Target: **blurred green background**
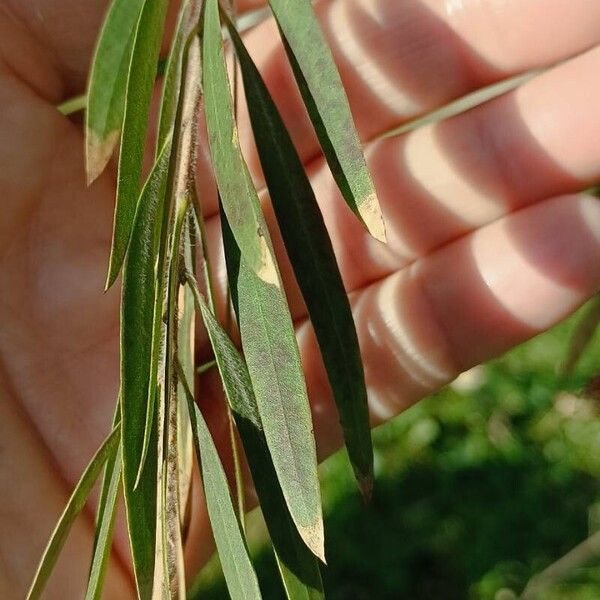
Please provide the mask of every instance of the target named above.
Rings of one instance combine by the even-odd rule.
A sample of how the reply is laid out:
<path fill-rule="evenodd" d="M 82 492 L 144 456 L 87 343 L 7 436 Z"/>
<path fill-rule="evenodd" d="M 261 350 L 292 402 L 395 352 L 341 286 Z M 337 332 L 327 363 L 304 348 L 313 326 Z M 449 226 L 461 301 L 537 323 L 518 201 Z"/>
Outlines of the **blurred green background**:
<path fill-rule="evenodd" d="M 440 599 L 513 600 L 519 597 L 533 576 L 548 567 L 600 529 L 600 394 L 594 390 L 594 378 L 600 374 L 600 337 L 597 333 L 571 375 L 560 373 L 574 329 L 585 314 L 586 307 L 567 322 L 490 363 L 463 375 L 456 383 L 414 407 L 374 433 L 376 474 L 377 478 L 373 502 L 365 508 L 355 489 L 345 455 L 339 453 L 322 466 L 323 493 L 329 566 L 322 569 L 327 598 L 333 600 Z M 600 540 L 597 535 L 595 551 L 584 545 L 557 563 L 567 574 L 530 596 L 547 600 L 600 600 Z M 265 600 L 284 598 L 259 514 L 249 517 L 251 543 Z M 191 597 L 223 599 L 228 596 L 216 561 L 206 567 Z"/>

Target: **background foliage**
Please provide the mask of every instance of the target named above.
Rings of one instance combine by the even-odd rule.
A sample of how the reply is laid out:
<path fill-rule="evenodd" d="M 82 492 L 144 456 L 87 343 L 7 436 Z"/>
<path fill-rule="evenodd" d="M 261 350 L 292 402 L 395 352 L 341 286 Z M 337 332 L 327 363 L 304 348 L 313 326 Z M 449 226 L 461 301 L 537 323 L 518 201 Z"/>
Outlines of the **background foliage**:
<path fill-rule="evenodd" d="M 350 476 L 344 455 L 335 455 L 322 466 L 327 552 L 336 559 L 323 572 L 327 597 L 333 600 L 391 599 L 510 600 L 519 596 L 529 579 L 600 528 L 600 398 L 589 391 L 590 379 L 600 372 L 600 336 L 598 332 L 572 376 L 560 376 L 558 367 L 565 357 L 569 336 L 581 313 L 564 324 L 463 377 L 456 384 L 432 396 L 374 432 L 376 481 L 373 503 L 364 508 Z M 595 600 L 600 597 L 600 555 L 542 594 L 543 600 Z M 274 600 L 283 597 L 271 552 L 261 541 L 263 534 L 255 516 L 251 524 L 263 597 Z M 227 595 L 214 562 L 196 585 L 194 597 L 222 599 Z"/>

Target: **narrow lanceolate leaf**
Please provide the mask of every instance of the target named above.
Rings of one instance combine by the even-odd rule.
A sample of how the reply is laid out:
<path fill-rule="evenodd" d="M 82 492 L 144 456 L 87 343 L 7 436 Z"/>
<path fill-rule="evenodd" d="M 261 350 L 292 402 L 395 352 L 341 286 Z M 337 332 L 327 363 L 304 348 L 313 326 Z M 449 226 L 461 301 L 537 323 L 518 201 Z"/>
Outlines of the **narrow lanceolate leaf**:
<path fill-rule="evenodd" d="M 207 507 L 214 536 L 226 581 L 232 600 L 249 600 L 261 598 L 257 577 L 251 562 L 245 540 L 236 514 L 227 479 L 212 437 L 204 419 L 194 400 L 193 396 L 182 370 L 180 369 L 180 376 L 187 395 L 197 457 L 201 470 Z"/>
<path fill-rule="evenodd" d="M 385 228 L 375 189 L 365 161 L 360 142 L 353 122 L 348 100 L 330 50 L 327 44 L 310 2 L 306 0 L 268 0 L 283 37 L 285 46 L 299 87 L 325 156 L 336 181 L 347 203 L 374 237 L 381 241 L 386 242 Z"/>
<path fill-rule="evenodd" d="M 122 354 L 122 374 L 121 405 L 129 412 L 124 418 L 124 439 L 133 439 L 140 434 L 139 428 L 142 424 L 141 438 L 135 444 L 140 449 L 136 462 L 127 464 L 126 470 L 135 469 L 135 483 L 140 479 L 149 446 L 155 411 L 155 388 L 150 384 L 153 353 L 152 340 L 157 297 L 162 300 L 162 291 L 156 286 L 155 265 L 159 233 L 158 229 L 164 205 L 171 145 L 167 140 L 142 192 L 133 228 L 132 241 L 125 269 L 123 287 Z"/>
<path fill-rule="evenodd" d="M 107 463 L 99 505 L 98 514 L 92 559 L 85 600 L 100 600 L 108 563 L 112 548 L 113 529 L 116 511 L 116 505 L 121 479 L 121 454 L 116 452 L 114 458 Z"/>
<path fill-rule="evenodd" d="M 273 285 L 278 285 L 278 276 L 263 217 L 260 208 L 257 194 L 240 150 L 223 47 L 218 0 L 207 0 L 205 7 L 203 34 L 203 71 L 204 105 L 210 151 L 216 179 L 225 212 L 230 223 L 234 236 L 246 263 L 262 280 Z"/>
<path fill-rule="evenodd" d="M 324 538 L 315 444 L 306 387 L 292 321 L 284 292 L 278 287 L 265 283 L 246 265 L 235 242 L 225 214 L 221 214 L 226 262 L 233 303 L 237 313 L 242 344 L 265 436 L 281 488 L 292 518 L 302 538 L 315 555 L 324 560 Z"/>
<path fill-rule="evenodd" d="M 94 456 L 84 472 L 73 492 L 57 524 L 46 548 L 31 586 L 27 595 L 28 600 L 39 599 L 50 576 L 73 523 L 85 505 L 88 497 L 106 461 L 117 452 L 121 430 L 120 426 L 116 426 Z"/>
<path fill-rule="evenodd" d="M 85 133 L 86 167 L 88 183 L 93 182 L 104 170 L 118 142 L 124 115 L 128 72 L 136 26 L 144 0 L 113 0 L 100 34 L 92 66 L 88 88 Z"/>
<path fill-rule="evenodd" d="M 166 171 L 169 163 L 170 145 L 167 141 L 143 191 L 133 229 L 132 242 L 124 270 L 122 299 L 121 330 L 121 409 L 123 432 L 123 481 L 134 570 L 140 596 L 145 599 L 151 595 L 154 563 L 156 501 L 157 454 L 155 441 L 157 433 L 154 402 L 149 401 L 149 382 L 151 365 L 155 296 L 161 292 L 155 288 L 155 264 L 156 228 L 164 204 Z"/>
<path fill-rule="evenodd" d="M 151 97 L 157 70 L 158 59 L 169 0 L 145 0 L 136 29 L 128 76 L 124 118 L 120 149 L 117 192 L 110 261 L 106 287 L 110 287 L 118 275 L 128 247 L 140 190 L 140 183 Z"/>
<path fill-rule="evenodd" d="M 185 392 L 181 383 L 179 383 L 178 392 L 178 423 L 177 430 L 179 473 L 179 489 L 181 528 L 185 537 L 189 524 L 190 515 L 188 498 L 192 483 L 193 467 L 193 434 L 191 427 Z M 181 286 L 179 294 L 178 356 L 187 380 L 193 382 L 195 375 L 195 322 L 196 318 L 194 300 L 192 293 L 187 286 Z M 193 210 L 189 207 L 183 231 L 183 242 L 182 259 L 186 269 L 194 272 L 196 242 L 193 224 Z"/>
<path fill-rule="evenodd" d="M 176 115 L 179 96 L 183 59 L 186 43 L 193 30 L 198 24 L 202 4 L 202 0 L 185 0 L 182 5 L 166 65 L 163 83 L 158 123 L 157 144 L 157 152 L 159 151 L 172 130 Z"/>
<path fill-rule="evenodd" d="M 245 362 L 210 310 L 193 280 L 188 279 L 210 339 L 228 401 L 240 434 L 251 471 L 255 487 L 269 532 L 275 548 L 287 596 L 290 600 L 324 598 L 318 562 L 300 537 L 288 510 L 271 458 L 259 414 L 249 374 Z"/>
<path fill-rule="evenodd" d="M 230 32 L 239 58 L 249 112 L 259 155 L 271 199 L 288 254 L 310 315 L 339 412 L 348 453 L 363 494 L 368 498 L 372 489 L 373 469 L 373 455 L 365 381 L 359 346 L 350 306 L 336 261 L 332 245 L 309 180 L 280 115 L 259 73 L 236 30 L 230 25 Z"/>

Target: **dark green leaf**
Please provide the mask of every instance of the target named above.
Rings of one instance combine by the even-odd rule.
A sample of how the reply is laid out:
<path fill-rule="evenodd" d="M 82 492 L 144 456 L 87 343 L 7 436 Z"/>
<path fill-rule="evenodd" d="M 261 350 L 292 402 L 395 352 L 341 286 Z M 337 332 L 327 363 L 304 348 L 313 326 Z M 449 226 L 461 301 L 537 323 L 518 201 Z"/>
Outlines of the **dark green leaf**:
<path fill-rule="evenodd" d="M 372 489 L 373 469 L 373 457 L 366 388 L 359 346 L 350 306 L 336 261 L 332 245 L 309 180 L 280 115 L 259 72 L 243 44 L 242 40 L 230 23 L 229 28 L 239 59 L 254 136 L 270 196 L 290 260 L 305 301 L 316 334 L 340 416 L 348 453 L 363 494 L 369 498 Z"/>
<path fill-rule="evenodd" d="M 222 211 L 221 216 L 226 262 L 233 303 L 237 312 L 242 344 L 263 428 L 278 479 L 291 516 L 302 538 L 315 555 L 324 560 L 324 537 L 315 445 L 310 410 L 296 338 L 285 295 L 280 288 L 265 283 L 246 266 L 230 230 L 226 215 Z"/>
<path fill-rule="evenodd" d="M 209 336 L 229 404 L 239 431 L 267 526 L 276 551 L 287 595 L 290 600 L 323 598 L 322 586 L 318 562 L 300 537 L 290 515 L 270 456 L 250 378 L 245 362 L 202 298 L 194 281 L 188 278 Z"/>
<path fill-rule="evenodd" d="M 117 452 L 122 427 L 116 426 L 94 456 L 81 477 L 70 498 L 55 528 L 46 548 L 31 586 L 27 595 L 28 600 L 39 599 L 50 576 L 73 523 L 85 505 L 88 497 L 106 461 Z"/>
<path fill-rule="evenodd" d="M 326 158 L 336 181 L 347 203 L 374 237 L 381 241 L 386 242 L 385 228 L 378 200 L 354 125 L 348 101 L 334 60 L 309 1 L 305 0 L 268 0 L 283 36 L 285 46 L 302 95 Z"/>
<path fill-rule="evenodd" d="M 263 280 L 273 285 L 278 285 L 278 275 L 270 245 L 267 239 L 268 235 L 256 192 L 240 149 L 239 144 L 224 53 L 218 5 L 218 0 L 206 0 L 203 33 L 203 73 L 205 113 L 210 151 L 215 175 L 224 208 L 237 243 L 247 264 Z"/>
<path fill-rule="evenodd" d="M 180 370 L 180 377 L 186 391 L 194 435 L 195 447 L 198 461 L 201 467 L 202 477 L 207 507 L 215 540 L 229 592 L 233 600 L 249 600 L 261 598 L 258 582 L 239 523 L 229 489 L 228 481 L 209 430 L 197 405 L 182 370 Z"/>
<path fill-rule="evenodd" d="M 92 65 L 88 89 L 85 132 L 86 136 L 86 167 L 88 182 L 94 181 L 104 170 L 118 142 L 124 115 L 128 72 L 137 23 L 144 0 L 113 0 L 101 31 Z"/>
<path fill-rule="evenodd" d="M 165 190 L 171 144 L 167 142 L 144 187 L 133 227 L 132 241 L 124 270 L 123 281 L 121 327 L 121 409 L 123 428 L 123 458 L 124 488 L 135 575 L 140 594 L 144 599 L 151 594 L 154 562 L 156 503 L 156 476 L 157 461 L 156 450 L 155 395 L 150 389 L 153 330 L 156 296 L 162 297 L 162 289 L 156 285 L 155 268 L 157 237 L 157 230 L 165 200 Z"/>
<path fill-rule="evenodd" d="M 126 101 L 120 149 L 117 193 L 110 261 L 106 288 L 110 287 L 117 277 L 124 259 L 128 246 L 138 201 L 150 105 L 157 69 L 158 59 L 167 9 L 169 4 L 169 0 L 145 0 L 137 26 L 128 74 Z"/>
<path fill-rule="evenodd" d="M 130 413 L 125 417 L 124 438 L 129 439 L 138 436 L 139 421 L 145 415 L 142 443 L 136 464 L 128 464 L 126 469 L 136 468 L 136 485 L 141 476 L 149 446 L 155 410 L 156 375 L 152 370 L 154 355 L 158 350 L 153 344 L 155 318 L 157 311 L 162 317 L 162 289 L 156 285 L 155 264 L 158 244 L 160 222 L 164 208 L 171 144 L 169 139 L 164 146 L 142 192 L 133 227 L 133 233 L 123 281 L 122 348 L 122 404 Z"/>

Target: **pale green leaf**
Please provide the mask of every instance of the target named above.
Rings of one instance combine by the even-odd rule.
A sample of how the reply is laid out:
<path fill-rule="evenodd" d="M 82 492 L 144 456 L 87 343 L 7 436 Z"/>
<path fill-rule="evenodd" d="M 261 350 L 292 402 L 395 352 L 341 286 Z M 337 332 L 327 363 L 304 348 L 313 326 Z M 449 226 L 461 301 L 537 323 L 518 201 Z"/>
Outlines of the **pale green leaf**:
<path fill-rule="evenodd" d="M 104 170 L 118 142 L 124 115 L 128 72 L 137 23 L 144 0 L 113 0 L 103 26 L 98 40 L 90 76 L 88 88 L 85 130 L 86 166 L 88 182 L 94 181 Z"/>
<path fill-rule="evenodd" d="M 347 203 L 374 237 L 381 241 L 386 241 L 385 228 L 379 204 L 370 173 L 366 165 L 359 138 L 354 125 L 348 100 L 330 49 L 327 44 L 310 2 L 306 0 L 268 0 L 282 34 L 284 42 L 298 85 L 331 171 Z"/>
<path fill-rule="evenodd" d="M 261 598 L 257 577 L 251 562 L 245 540 L 236 514 L 227 479 L 218 452 L 203 416 L 196 404 L 192 393 L 181 369 L 180 376 L 186 391 L 194 436 L 197 458 L 200 465 L 207 507 L 214 536 L 226 581 L 232 600 L 249 600 Z"/>
<path fill-rule="evenodd" d="M 119 272 L 127 251 L 139 196 L 150 104 L 157 70 L 159 52 L 162 41 L 165 18 L 169 0 L 145 0 L 137 25 L 128 76 L 125 108 L 119 158 L 117 193 L 110 260 L 106 288 L 110 287 L 114 282 Z"/>
<path fill-rule="evenodd" d="M 117 452 L 121 431 L 121 427 L 117 425 L 96 453 L 82 475 L 73 492 L 59 520 L 47 545 L 30 588 L 27 595 L 27 600 L 36 600 L 40 597 L 56 563 L 61 550 L 65 543 L 70 530 L 77 517 L 85 506 L 89 495 L 106 461 Z"/>
<path fill-rule="evenodd" d="M 280 288 L 265 283 L 244 263 L 225 215 L 222 211 L 221 219 L 227 268 L 233 303 L 237 313 L 242 344 L 263 428 L 278 479 L 291 516 L 302 538 L 315 555 L 324 561 L 324 538 L 315 444 L 310 410 L 301 362 L 292 321 L 285 295 Z"/>
<path fill-rule="evenodd" d="M 221 26 L 219 16 L 218 0 L 206 0 L 203 33 L 203 74 L 204 106 L 210 152 L 216 180 L 224 209 L 230 223 L 234 236 L 247 264 L 264 281 L 275 286 L 279 285 L 278 275 L 268 238 L 265 222 L 259 206 L 258 197 L 240 149 L 224 53 Z"/>
<path fill-rule="evenodd" d="M 116 452 L 114 458 L 107 463 L 99 502 L 98 515 L 91 566 L 86 593 L 85 600 L 100 600 L 109 559 L 112 549 L 113 530 L 116 511 L 116 504 L 121 481 L 121 454 Z"/>

